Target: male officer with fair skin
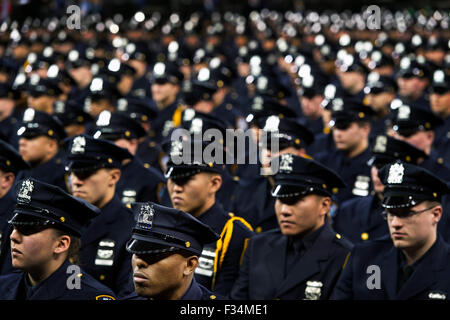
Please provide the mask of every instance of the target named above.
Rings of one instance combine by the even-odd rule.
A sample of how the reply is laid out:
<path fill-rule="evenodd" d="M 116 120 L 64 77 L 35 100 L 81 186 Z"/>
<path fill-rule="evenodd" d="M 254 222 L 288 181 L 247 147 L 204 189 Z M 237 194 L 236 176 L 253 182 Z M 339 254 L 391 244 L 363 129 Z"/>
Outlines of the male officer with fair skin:
<path fill-rule="evenodd" d="M 444 121 L 444 125 L 435 129 L 435 138 L 432 145 L 442 154 L 443 158 L 446 163 L 450 162 L 450 86 L 450 76 L 442 70 L 436 70 L 433 74 L 433 80 L 431 84 L 430 105 L 432 111 Z"/>
<path fill-rule="evenodd" d="M 143 300 L 210 300 L 217 299 L 215 295 L 195 280 L 194 273 L 199 264 L 199 258 L 205 244 L 217 241 L 218 236 L 212 229 L 189 214 L 183 211 L 162 206 L 149 202 L 132 204 L 133 210 L 137 219 L 137 224 L 133 230 L 133 234 L 127 245 L 127 250 L 133 254 L 131 264 L 132 264 L 135 293 L 124 299 Z"/>
<path fill-rule="evenodd" d="M 390 237 L 358 245 L 353 250 L 350 259 L 339 280 L 331 299 L 396 300 L 448 299 L 450 292 L 450 285 L 447 280 L 450 269 L 448 262 L 450 258 L 450 250 L 437 231 L 438 223 L 443 214 L 441 200 L 442 196 L 450 192 L 448 184 L 424 168 L 398 161 L 384 167 L 379 173 L 380 178 L 385 187 L 383 194 L 383 205 L 387 222 L 389 229 Z M 377 267 L 368 272 L 369 265 Z"/>
<path fill-rule="evenodd" d="M 148 201 L 159 202 L 159 191 L 165 183 L 164 177 L 157 169 L 150 167 L 145 167 L 143 163 L 136 156 L 138 145 L 138 139 L 145 135 L 145 131 L 140 124 L 123 113 L 112 113 L 105 110 L 100 113 L 96 120 L 96 131 L 93 137 L 103 139 L 113 142 L 118 146 L 126 149 L 134 156 L 130 159 L 127 159 L 122 163 L 121 178 L 116 186 L 116 193 L 121 199 L 123 203 Z"/>
<path fill-rule="evenodd" d="M 338 278 L 343 266 L 352 247 L 351 243 L 346 240 L 340 235 L 335 233 L 328 223 L 327 218 L 330 209 L 332 189 L 343 185 L 342 179 L 331 170 L 312 160 L 288 154 L 284 154 L 274 160 L 279 161 L 279 170 L 275 177 L 275 183 L 272 194 L 276 198 L 275 209 L 280 229 L 270 230 L 255 236 L 249 241 L 243 260 L 239 276 L 233 287 L 231 294 L 232 299 L 252 300 L 279 299 L 291 300 L 296 299 L 304 299 L 315 300 L 328 298 Z"/>
<path fill-rule="evenodd" d="M 181 83 L 184 78 L 183 74 L 179 71 L 178 66 L 172 63 L 157 62 L 154 67 L 152 74 L 151 85 L 152 99 L 154 100 L 159 111 L 158 116 L 154 119 L 150 133 L 151 138 L 153 138 L 155 142 L 159 143 L 168 136 L 170 130 L 174 127 L 173 116 L 179 105 L 178 97 L 180 90 Z"/>
<path fill-rule="evenodd" d="M 84 269 L 102 283 L 109 287 L 120 297 L 127 295 L 132 291 L 131 269 L 129 262 L 130 256 L 125 249 L 126 242 L 129 238 L 134 222 L 132 213 L 121 201 L 115 193 L 116 185 L 120 178 L 122 161 L 132 156 L 128 151 L 108 141 L 100 139 L 94 139 L 88 136 L 83 135 L 72 138 L 68 144 L 68 169 L 72 195 L 87 201 L 100 209 L 101 213 L 93 221 L 81 238 L 82 244 L 80 255 L 81 264 Z"/>
<path fill-rule="evenodd" d="M 382 205 L 384 185 L 382 184 L 378 175 L 378 170 L 384 166 L 399 159 L 412 164 L 417 164 L 428 157 L 425 153 L 406 142 L 385 135 L 381 135 L 376 137 L 374 146 L 371 151 L 372 156 L 368 163 L 371 167 L 371 179 L 374 191 L 370 195 L 363 197 L 356 197 L 346 201 L 340 205 L 335 216 L 333 218 L 333 228 L 355 244 L 362 241 L 373 240 L 388 234 L 388 228 L 382 216 L 383 209 Z"/>
<path fill-rule="evenodd" d="M 340 191 L 337 197 L 338 203 L 342 202 L 356 196 L 367 196 L 371 190 L 370 181 L 370 167 L 366 164 L 370 157 L 369 138 L 371 127 L 370 123 L 373 113 L 372 109 L 355 100 L 343 99 L 337 98 L 332 101 L 332 119 L 330 122 L 332 129 L 333 138 L 336 146 L 336 150 L 325 150 L 315 155 L 315 159 L 339 173 L 347 185 L 344 189 Z"/>
<path fill-rule="evenodd" d="M 64 165 L 61 154 L 59 152 L 59 142 L 67 136 L 60 121 L 54 116 L 29 108 L 24 111 L 23 122 L 17 133 L 19 137 L 19 152 L 23 159 L 31 165 L 31 170 L 25 170 L 20 173 L 19 178 L 29 177 L 33 177 L 45 182 L 58 186 L 64 189 L 66 188 L 65 179 Z"/>

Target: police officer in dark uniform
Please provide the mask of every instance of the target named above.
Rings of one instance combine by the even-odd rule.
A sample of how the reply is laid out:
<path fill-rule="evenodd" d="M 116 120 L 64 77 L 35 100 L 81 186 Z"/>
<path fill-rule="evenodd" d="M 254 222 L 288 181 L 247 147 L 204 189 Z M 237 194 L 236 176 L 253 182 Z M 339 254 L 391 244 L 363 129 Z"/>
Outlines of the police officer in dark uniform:
<path fill-rule="evenodd" d="M 371 107 L 375 113 L 373 121 L 371 125 L 370 139 L 373 140 L 376 136 L 384 134 L 391 123 L 391 118 L 389 106 L 395 96 L 397 90 L 397 86 L 394 80 L 390 77 L 382 76 L 375 72 L 371 72 L 368 76 L 366 88 L 365 86 L 364 91 L 366 95 L 364 99 L 367 105 Z"/>
<path fill-rule="evenodd" d="M 29 164 L 23 160 L 19 153 L 10 145 L 0 139 L 0 207 L 2 208 L 0 212 L 0 274 L 4 274 L 12 271 L 9 243 L 8 239 L 11 232 L 11 229 L 7 222 L 12 216 L 13 210 L 16 200 L 14 196 L 13 187 L 16 181 L 16 177 L 19 171 L 30 168 Z"/>
<path fill-rule="evenodd" d="M 136 154 L 143 163 L 146 168 L 151 167 L 155 168 L 163 173 L 162 160 L 164 153 L 160 145 L 154 141 L 150 136 L 151 124 L 158 114 L 158 110 L 154 101 L 148 98 L 133 98 L 130 97 L 117 100 L 117 113 L 122 113 L 139 122 L 145 131 L 145 137 L 139 138 L 139 145 Z"/>
<path fill-rule="evenodd" d="M 48 78 L 40 78 L 37 74 L 33 74 L 30 78 L 27 87 L 28 101 L 28 106 L 37 110 L 45 113 L 52 114 L 54 110 L 53 109 L 53 105 L 54 103 L 62 92 L 58 86 L 56 81 L 52 79 Z"/>
<path fill-rule="evenodd" d="M 207 135 L 208 130 L 220 132 L 224 141 L 227 140 L 227 129 L 229 128 L 230 124 L 217 117 L 212 114 L 208 114 L 196 111 L 192 108 L 188 108 L 183 111 L 181 117 L 181 126 L 175 129 L 181 128 L 192 134 L 205 134 L 203 138 L 207 139 L 211 138 Z M 218 201 L 226 211 L 232 210 L 232 203 L 235 196 L 235 190 L 238 184 L 238 180 L 236 176 L 231 176 L 235 167 L 234 161 L 232 164 L 226 163 L 225 169 L 222 172 L 222 184 L 216 195 L 216 201 Z M 171 206 L 170 196 L 168 195 L 167 188 L 163 188 L 161 200 L 163 205 Z M 170 151 L 170 144 L 167 140 L 163 145 L 164 150 L 169 153 Z M 165 156 L 163 159 L 163 165 L 166 167 L 169 156 Z"/>
<path fill-rule="evenodd" d="M 18 97 L 19 93 L 17 90 L 13 90 L 12 86 L 7 83 L 0 83 L 0 134 L 4 136 L 10 144 L 12 144 L 17 148 L 17 132 L 20 121 L 22 117 L 19 110 L 16 107 L 15 101 Z"/>
<path fill-rule="evenodd" d="M 0 299 L 13 300 L 115 300 L 114 293 L 70 261 L 76 256 L 79 246 L 80 236 L 91 220 L 99 214 L 99 210 L 95 207 L 84 201 L 71 196 L 59 188 L 31 178 L 20 181 L 17 186 L 17 204 L 14 210 L 14 215 L 9 222 L 14 228 L 11 234 L 11 253 L 13 266 L 21 270 L 8 275 L 0 276 Z"/>
<path fill-rule="evenodd" d="M 261 120 L 273 115 L 274 115 L 280 118 L 295 118 L 298 116 L 293 109 L 280 103 L 274 98 L 266 96 L 255 96 L 252 100 L 250 111 L 246 116 L 246 122 L 248 127 L 251 131 L 251 140 L 249 141 L 249 145 L 246 151 L 244 164 L 239 165 L 234 174 L 241 179 L 247 178 L 251 179 L 260 174 L 260 167 L 253 159 L 259 160 L 259 156 L 258 152 L 253 152 L 252 149 L 259 144 L 260 129 Z"/>
<path fill-rule="evenodd" d="M 167 137 L 171 129 L 179 124 L 174 124 L 174 115 L 180 106 L 179 96 L 182 80 L 183 82 L 184 77 L 176 64 L 168 62 L 156 62 L 153 68 L 151 82 L 152 98 L 155 102 L 159 111 L 158 115 L 152 123 L 152 127 L 150 132 L 150 136 L 155 142 L 160 143 Z"/>
<path fill-rule="evenodd" d="M 123 54 L 122 59 L 128 64 L 135 69 L 136 73 L 131 89 L 128 95 L 130 97 L 138 98 L 151 97 L 150 81 L 147 72 L 148 64 L 150 53 L 146 47 L 148 43 L 142 42 L 136 43 L 128 43 L 124 50 L 128 58 L 126 61 Z"/>
<path fill-rule="evenodd" d="M 124 296 L 132 292 L 131 270 L 129 261 L 131 257 L 125 249 L 125 245 L 130 236 L 134 223 L 132 212 L 123 204 L 115 191 L 115 187 L 120 178 L 120 170 L 122 161 L 131 157 L 130 153 L 126 150 L 117 146 L 111 142 L 83 135 L 72 138 L 68 144 L 68 167 L 71 190 L 72 194 L 87 201 L 100 209 L 100 215 L 96 217 L 81 238 L 82 242 L 80 253 L 81 266 L 96 279 L 110 288 L 120 297 Z"/>
<path fill-rule="evenodd" d="M 247 241 L 253 234 L 252 228 L 242 217 L 226 212 L 216 199 L 216 192 L 221 188 L 224 165 L 217 162 L 215 158 L 210 162 L 202 156 L 198 161 L 194 151 L 199 147 L 204 152 L 209 145 L 207 142 L 197 141 L 192 138 L 184 143 L 178 140 L 171 141 L 170 160 L 168 161 L 166 175 L 168 179 L 168 190 L 173 207 L 189 213 L 210 227 L 221 236 L 217 242 L 205 246 L 200 259 L 200 263 L 195 273 L 196 280 L 209 289 L 224 295 L 228 295 L 234 282 L 238 275 L 241 257 Z M 216 149 L 217 152 L 224 152 L 223 146 L 219 144 Z M 219 155 L 216 152 L 215 157 Z"/>
<path fill-rule="evenodd" d="M 448 299 L 450 292 L 450 286 L 447 275 L 450 271 L 449 261 L 450 257 L 450 249 L 437 231 L 437 225 L 443 214 L 441 203 L 441 197 L 450 192 L 448 184 L 426 169 L 399 161 L 385 166 L 379 173 L 380 178 L 385 187 L 383 205 L 391 237 L 361 244 L 355 247 L 332 295 L 331 299 L 396 300 Z"/>
<path fill-rule="evenodd" d="M 336 145 L 336 150 L 326 151 L 316 154 L 315 159 L 339 173 L 345 182 L 347 187 L 340 191 L 337 197 L 338 204 L 355 196 L 367 196 L 371 190 L 370 181 L 370 167 L 366 164 L 370 157 L 369 138 L 371 117 L 373 113 L 372 109 L 355 100 L 340 99 L 339 98 L 332 100 L 332 118 L 330 122 L 332 129 L 333 138 Z"/>
<path fill-rule="evenodd" d="M 205 245 L 217 241 L 219 237 L 210 227 L 183 211 L 158 205 L 150 202 L 136 203 L 132 205 L 137 222 L 131 238 L 127 244 L 127 250 L 133 254 L 132 259 L 133 274 L 135 290 L 133 294 L 125 298 L 135 300 L 211 300 L 223 298 L 218 296 L 196 281 L 194 274 L 200 263 L 199 258 Z"/>
<path fill-rule="evenodd" d="M 107 110 L 113 112 L 115 111 L 115 104 L 120 95 L 118 91 L 114 82 L 110 82 L 106 75 L 102 74 L 99 74 L 93 78 L 89 86 L 89 93 L 86 99 L 84 108 L 91 116 L 93 118 L 97 117 L 102 111 Z M 87 133 L 90 133 L 89 128 L 86 128 Z"/>
<path fill-rule="evenodd" d="M 346 98 L 352 98 L 356 100 L 362 101 L 364 97 L 364 89 L 366 77 L 368 70 L 367 68 L 357 55 L 346 54 L 343 58 L 337 60 L 337 71 L 336 73 L 339 79 L 342 91 L 342 95 Z"/>
<path fill-rule="evenodd" d="M 54 115 L 60 120 L 63 125 L 65 130 L 68 137 L 72 137 L 77 135 L 84 134 L 86 130 L 86 125 L 92 121 L 91 117 L 88 113 L 84 111 L 83 106 L 76 100 L 59 100 L 54 103 Z"/>
<path fill-rule="evenodd" d="M 336 214 L 333 218 L 333 228 L 355 244 L 359 242 L 375 239 L 385 236 L 389 233 L 386 223 L 382 216 L 383 209 L 382 205 L 384 185 L 381 182 L 378 176 L 378 171 L 384 166 L 397 160 L 401 160 L 416 165 L 428 157 L 423 151 L 406 142 L 384 135 L 380 135 L 375 139 L 375 143 L 372 149 L 372 156 L 368 163 L 371 167 L 371 177 L 373 186 L 373 190 L 370 195 L 363 197 L 358 197 L 346 201 L 339 206 Z"/>
<path fill-rule="evenodd" d="M 400 61 L 398 70 L 396 74 L 396 78 L 398 86 L 398 97 L 407 104 L 429 104 L 426 90 L 429 84 L 430 70 L 426 62 L 420 62 L 416 59 L 412 59 L 406 55 Z"/>
<path fill-rule="evenodd" d="M 294 118 L 279 118 L 276 114 L 268 117 L 258 119 L 258 126 L 261 130 L 260 146 L 264 155 L 261 159 L 261 166 L 258 166 L 259 172 L 252 178 L 240 179 L 235 192 L 235 198 L 233 210 L 238 215 L 243 217 L 248 220 L 257 233 L 279 227 L 278 226 L 274 209 L 275 199 L 270 195 L 274 185 L 273 174 L 270 167 L 270 159 L 275 158 L 280 154 L 287 153 L 291 153 L 300 156 L 308 157 L 305 150 L 314 140 L 314 136 L 310 130 Z M 278 150 L 275 150 L 275 146 L 271 144 L 272 139 L 278 140 Z M 248 190 L 254 190 L 249 193 Z"/>
<path fill-rule="evenodd" d="M 441 150 L 432 149 L 435 136 L 435 131 L 438 127 L 443 125 L 443 120 L 439 117 L 429 110 L 428 104 L 424 105 L 408 105 L 400 100 L 394 100 L 392 104 L 398 103 L 393 120 L 393 124 L 391 134 L 396 138 L 403 140 L 412 144 L 426 153 L 429 157 L 423 161 L 420 165 L 442 178 L 446 180 L 450 180 L 450 170 L 449 165 L 445 162 L 443 157 L 439 153 Z"/>
<path fill-rule="evenodd" d="M 431 85 L 430 103 L 431 109 L 435 114 L 442 118 L 444 125 L 435 129 L 435 138 L 433 144 L 434 148 L 440 152 L 443 158 L 446 163 L 450 163 L 450 76 L 444 73 L 444 70 L 440 69 L 433 72 L 433 79 Z"/>
<path fill-rule="evenodd" d="M 299 97 L 302 110 L 302 115 L 306 122 L 306 126 L 312 131 L 315 136 L 321 135 L 328 124 L 324 125 L 323 110 L 322 103 L 324 99 L 324 91 L 328 81 L 325 75 L 316 72 L 301 80 L 301 87 L 299 90 Z"/>
<path fill-rule="evenodd" d="M 17 133 L 19 137 L 19 152 L 25 161 L 30 163 L 32 169 L 22 171 L 19 175 L 20 179 L 27 177 L 33 177 L 47 183 L 61 187 L 62 189 L 66 189 L 65 176 L 65 167 L 63 155 L 59 147 L 60 142 L 66 137 L 64 129 L 60 121 L 55 116 L 29 108 L 24 112 L 22 124 Z"/>
<path fill-rule="evenodd" d="M 150 201 L 160 203 L 159 191 L 165 183 L 164 175 L 152 167 L 144 167 L 144 164 L 135 156 L 138 148 L 138 140 L 145 136 L 145 131 L 138 122 L 121 113 L 113 113 L 105 110 L 100 113 L 96 120 L 96 131 L 93 138 L 109 140 L 118 146 L 126 149 L 134 156 L 130 159 L 123 160 L 121 171 L 121 176 L 116 186 L 116 193 L 124 203 Z"/>
<path fill-rule="evenodd" d="M 315 300 L 328 298 L 337 280 L 352 247 L 351 243 L 335 232 L 326 220 L 331 204 L 332 188 L 341 188 L 345 184 L 336 173 L 313 160 L 288 154 L 284 154 L 275 159 L 279 165 L 272 194 L 276 199 L 275 208 L 280 229 L 271 230 L 257 235 L 250 239 L 243 260 L 239 276 L 231 292 L 231 298 L 248 300 L 281 299 L 304 299 Z"/>

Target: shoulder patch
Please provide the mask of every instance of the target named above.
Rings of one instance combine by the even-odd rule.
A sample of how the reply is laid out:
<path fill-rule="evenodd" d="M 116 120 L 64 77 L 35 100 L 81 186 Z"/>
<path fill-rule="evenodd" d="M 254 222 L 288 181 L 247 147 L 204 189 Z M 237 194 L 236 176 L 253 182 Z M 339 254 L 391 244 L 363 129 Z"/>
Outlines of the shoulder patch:
<path fill-rule="evenodd" d="M 116 300 L 113 296 L 107 295 L 99 295 L 95 297 L 95 300 Z"/>

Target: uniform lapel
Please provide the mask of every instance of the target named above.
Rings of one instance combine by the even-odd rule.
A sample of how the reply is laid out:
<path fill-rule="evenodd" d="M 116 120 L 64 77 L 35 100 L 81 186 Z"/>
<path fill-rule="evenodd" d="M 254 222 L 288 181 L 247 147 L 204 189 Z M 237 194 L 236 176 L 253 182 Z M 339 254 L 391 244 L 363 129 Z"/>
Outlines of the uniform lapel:
<path fill-rule="evenodd" d="M 46 279 L 44 281 L 36 291 L 31 297 L 30 300 L 54 300 L 63 295 L 65 290 L 67 287 L 67 276 L 66 272 L 69 265 L 70 265 L 68 261 L 65 261 L 55 272 Z"/>
<path fill-rule="evenodd" d="M 398 252 L 396 248 L 392 246 L 391 250 L 387 252 L 383 260 L 382 264 L 380 268 L 381 272 L 382 286 L 385 290 L 389 300 L 393 300 L 396 299 L 397 277 L 397 267 L 398 263 L 397 260 L 397 256 Z"/>
<path fill-rule="evenodd" d="M 119 214 L 118 208 L 122 205 L 116 194 L 111 201 L 103 208 L 101 210 L 101 214 L 95 218 L 93 220 L 83 235 L 81 239 L 83 247 L 103 237 L 108 231 L 109 225 L 117 218 L 116 215 Z"/>
<path fill-rule="evenodd" d="M 441 243 L 441 239 L 438 239 L 434 246 L 430 249 L 431 251 L 425 256 L 423 261 L 421 261 L 418 267 L 407 281 L 400 290 L 398 294 L 398 299 L 410 299 L 429 288 L 432 284 L 438 281 L 436 274 L 438 274 L 435 272 L 443 268 L 443 264 L 442 262 L 446 259 L 441 259 L 446 256 L 445 244 Z"/>
<path fill-rule="evenodd" d="M 329 255 L 329 248 L 331 247 L 325 244 L 332 240 L 335 235 L 328 224 L 326 224 L 323 230 L 313 245 L 305 254 L 302 258 L 297 261 L 293 269 L 287 276 L 277 287 L 277 297 L 308 279 L 313 275 L 321 271 L 319 261 L 326 260 Z"/>
<path fill-rule="evenodd" d="M 23 272 L 17 273 L 19 272 L 14 273 L 14 274 L 16 281 L 10 281 L 11 286 L 9 286 L 4 294 L 2 294 L 4 300 L 14 300 L 16 299 L 19 292 L 19 287 L 23 280 L 24 274 Z"/>
<path fill-rule="evenodd" d="M 287 237 L 283 235 L 271 243 L 271 248 L 268 250 L 264 260 L 267 266 L 269 274 L 268 278 L 272 278 L 272 283 L 271 288 L 277 288 L 282 281 L 283 282 L 286 256 Z"/>

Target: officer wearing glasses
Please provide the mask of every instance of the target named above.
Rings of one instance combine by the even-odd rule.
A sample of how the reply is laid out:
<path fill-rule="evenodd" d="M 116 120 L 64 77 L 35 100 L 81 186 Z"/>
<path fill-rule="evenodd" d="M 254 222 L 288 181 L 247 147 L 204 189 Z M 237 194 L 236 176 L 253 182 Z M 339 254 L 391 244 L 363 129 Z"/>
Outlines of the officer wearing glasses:
<path fill-rule="evenodd" d="M 340 278 L 331 298 L 336 299 L 360 299 L 407 300 L 448 299 L 450 292 L 450 282 L 448 282 L 450 250 L 448 246 L 437 231 L 437 225 L 443 214 L 441 199 L 443 195 L 450 193 L 449 185 L 425 169 L 399 161 L 382 168 L 379 173 L 380 178 L 385 186 L 383 193 L 383 206 L 385 210 L 384 214 L 388 224 L 390 234 L 390 238 L 381 239 L 356 246 L 352 252 L 350 259 Z"/>

